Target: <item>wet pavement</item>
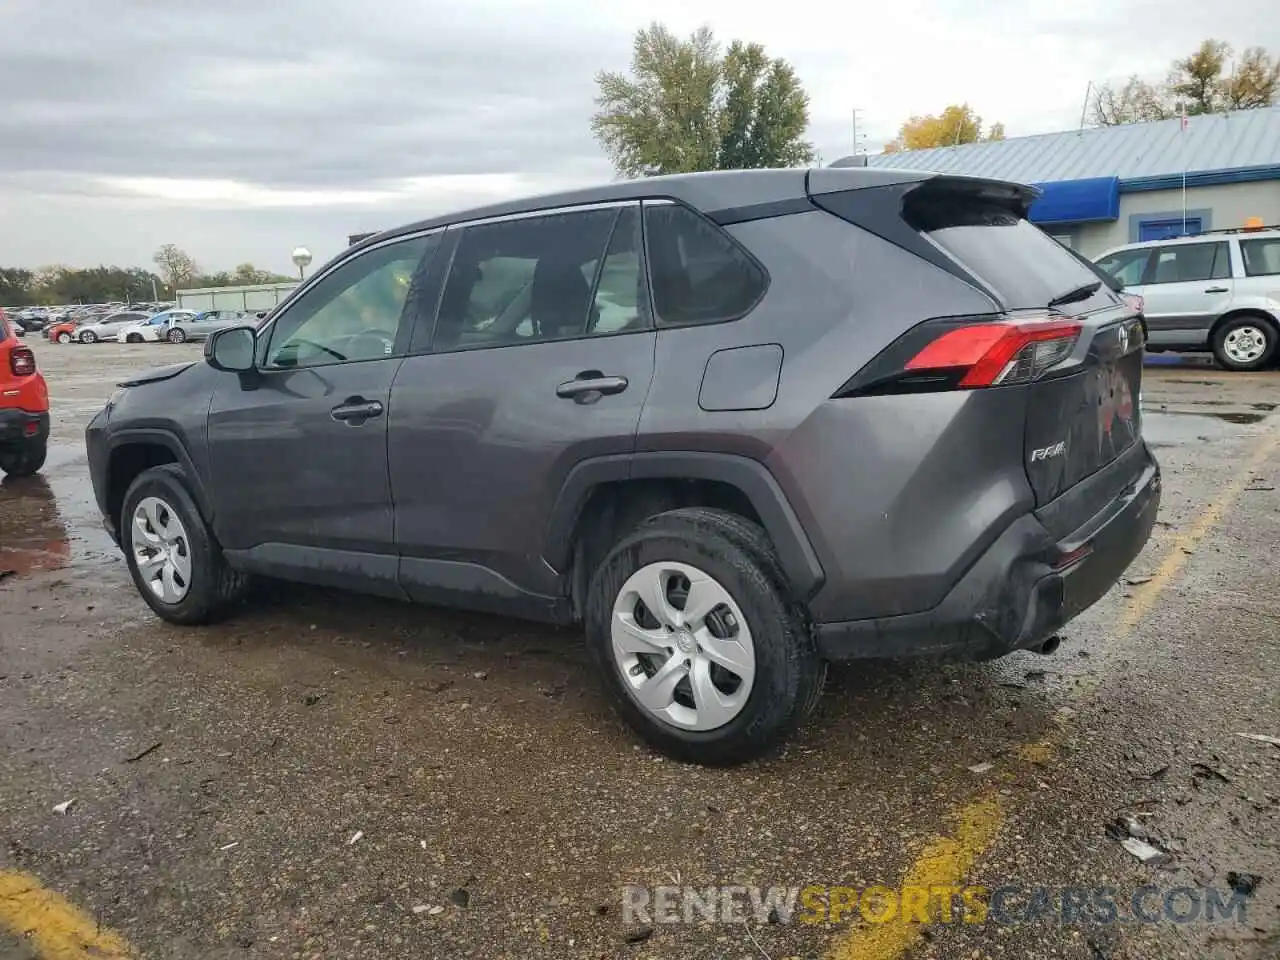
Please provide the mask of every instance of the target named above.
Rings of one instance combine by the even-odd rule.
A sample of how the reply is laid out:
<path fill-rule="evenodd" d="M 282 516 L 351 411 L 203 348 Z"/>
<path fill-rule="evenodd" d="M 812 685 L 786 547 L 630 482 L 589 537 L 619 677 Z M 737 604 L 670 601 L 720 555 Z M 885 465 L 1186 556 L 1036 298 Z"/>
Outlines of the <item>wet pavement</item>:
<path fill-rule="evenodd" d="M 151 958 L 577 957 L 588 958 L 1244 958 L 1280 956 L 1280 748 L 1239 734 L 1280 736 L 1280 568 L 1273 558 L 1280 535 L 1280 373 L 1229 375 L 1195 363 L 1149 367 L 1144 388 L 1145 430 L 1165 469 L 1161 526 L 1122 584 L 1066 630 L 1056 655 L 1017 654 L 992 664 L 866 663 L 834 669 L 816 716 L 778 757 L 727 772 L 673 764 L 636 745 L 594 688 L 575 632 L 281 585 L 263 591 L 240 616 L 218 628 L 184 629 L 157 622 L 134 593 L 121 558 L 100 530 L 79 433 L 125 372 L 199 353 L 199 346 L 63 347 L 35 344 L 55 402 L 54 448 L 43 476 L 0 485 L 0 598 L 0 960 L 33 957 L 43 919 L 5 899 L 4 876 L 30 877 Z M 876 925 L 847 915 L 839 924 L 788 922 L 776 912 L 741 922 L 666 924 L 623 917 L 624 884 L 860 887 L 965 880 L 989 888 L 1115 888 L 1123 902 L 1135 888 L 1201 888 L 1227 891 L 1244 873 L 1260 877 L 1241 922 L 1063 923 Z M 1106 833 L 1107 823 L 1129 813 L 1166 859 L 1143 864 Z"/>

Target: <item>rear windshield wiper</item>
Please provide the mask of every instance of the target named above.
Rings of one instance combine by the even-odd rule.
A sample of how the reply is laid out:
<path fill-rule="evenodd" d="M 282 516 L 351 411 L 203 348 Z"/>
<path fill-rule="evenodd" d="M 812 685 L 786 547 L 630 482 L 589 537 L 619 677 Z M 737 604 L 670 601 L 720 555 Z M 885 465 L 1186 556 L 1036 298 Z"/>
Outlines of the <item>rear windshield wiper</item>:
<path fill-rule="evenodd" d="M 1081 301 L 1091 297 L 1102 285 L 1102 281 L 1098 280 L 1075 287 L 1051 299 L 1047 306 L 1051 308 Z"/>

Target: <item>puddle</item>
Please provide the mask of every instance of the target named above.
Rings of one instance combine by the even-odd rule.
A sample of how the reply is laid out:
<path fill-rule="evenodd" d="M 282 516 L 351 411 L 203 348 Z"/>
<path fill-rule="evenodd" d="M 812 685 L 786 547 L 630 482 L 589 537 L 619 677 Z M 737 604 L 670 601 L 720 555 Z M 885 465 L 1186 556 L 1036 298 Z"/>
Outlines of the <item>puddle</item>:
<path fill-rule="evenodd" d="M 0 571 L 19 576 L 41 571 L 94 566 L 117 558 L 119 553 L 103 528 L 90 485 L 81 470 L 65 471 L 57 469 L 73 457 L 61 456 L 65 451 L 52 449 L 46 472 L 23 478 L 5 478 L 0 484 Z"/>
<path fill-rule="evenodd" d="M 1268 412 L 1273 411 L 1277 408 L 1277 404 L 1269 402 L 1251 403 L 1251 408 L 1255 410 L 1268 411 Z"/>
<path fill-rule="evenodd" d="M 1176 410 L 1153 411 L 1148 410 L 1143 413 L 1143 436 L 1152 447 L 1168 447 L 1216 440 L 1237 434 L 1235 429 L 1241 425 L 1255 424 L 1267 418 L 1266 414 L 1254 412 L 1234 412 L 1211 410 L 1182 411 Z"/>
<path fill-rule="evenodd" d="M 1260 413 L 1217 411 L 1161 411 L 1162 415 L 1213 419 L 1233 424 L 1245 425 L 1258 423 L 1265 419 L 1267 415 Z"/>

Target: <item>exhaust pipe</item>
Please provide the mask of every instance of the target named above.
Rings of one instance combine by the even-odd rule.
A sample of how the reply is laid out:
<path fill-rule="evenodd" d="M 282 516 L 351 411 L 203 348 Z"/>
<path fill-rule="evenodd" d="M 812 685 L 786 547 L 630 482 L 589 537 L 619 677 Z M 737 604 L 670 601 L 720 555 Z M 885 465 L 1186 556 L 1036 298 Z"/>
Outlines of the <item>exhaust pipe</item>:
<path fill-rule="evenodd" d="M 1047 639 L 1038 647 L 1032 649 L 1036 652 L 1042 655 L 1050 655 L 1057 651 L 1061 644 L 1061 637 L 1055 634 Z"/>

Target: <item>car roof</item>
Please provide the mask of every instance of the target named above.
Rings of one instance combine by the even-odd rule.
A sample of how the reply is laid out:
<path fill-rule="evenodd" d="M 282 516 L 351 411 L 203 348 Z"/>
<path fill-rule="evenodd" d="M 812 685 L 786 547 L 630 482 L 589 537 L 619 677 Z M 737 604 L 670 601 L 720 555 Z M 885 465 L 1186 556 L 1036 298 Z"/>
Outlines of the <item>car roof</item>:
<path fill-rule="evenodd" d="M 1098 259 L 1117 253 L 1133 249 L 1198 244 L 1225 240 L 1233 237 L 1240 240 L 1263 239 L 1280 239 L 1280 228 L 1270 228 L 1268 229 L 1234 229 L 1218 231 L 1209 231 L 1201 234 L 1155 240 L 1137 241 L 1110 248 L 1099 255 Z"/>
<path fill-rule="evenodd" d="M 672 199 L 684 202 L 706 213 L 720 213 L 746 208 L 761 207 L 806 197 L 810 190 L 808 182 L 812 174 L 815 181 L 814 193 L 917 181 L 940 176 L 927 171 L 868 168 L 787 168 L 697 172 L 625 180 L 573 190 L 527 197 L 443 214 L 379 232 L 365 238 L 349 249 L 354 250 L 405 234 L 472 221 L 534 212 L 538 210 L 642 199 Z"/>

